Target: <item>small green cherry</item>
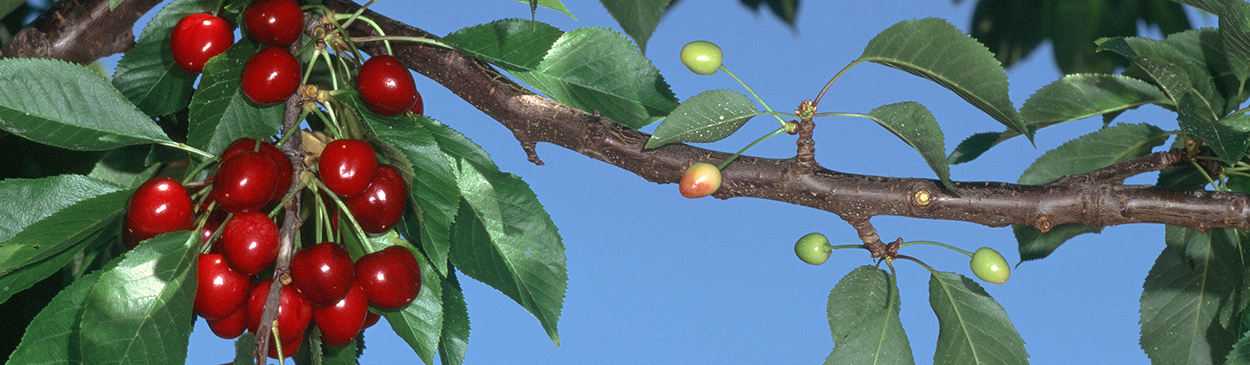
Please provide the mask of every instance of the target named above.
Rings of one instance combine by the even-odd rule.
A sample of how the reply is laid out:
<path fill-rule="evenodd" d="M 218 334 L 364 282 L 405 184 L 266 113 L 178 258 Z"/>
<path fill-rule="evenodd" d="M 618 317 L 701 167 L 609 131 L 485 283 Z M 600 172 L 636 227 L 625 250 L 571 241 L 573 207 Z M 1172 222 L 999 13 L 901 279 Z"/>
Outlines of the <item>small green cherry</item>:
<path fill-rule="evenodd" d="M 972 271 L 977 277 L 984 281 L 996 284 L 1003 284 L 1010 278 L 1010 269 L 1004 257 L 994 249 L 986 247 L 981 247 L 973 255 L 970 264 Z"/>
<path fill-rule="evenodd" d="M 820 233 L 810 233 L 801 237 L 795 244 L 795 253 L 802 261 L 812 265 L 820 265 L 826 262 L 831 254 L 832 248 L 826 236 Z"/>
<path fill-rule="evenodd" d="M 723 57 L 722 51 L 716 44 L 706 41 L 694 41 L 685 45 L 680 53 L 680 57 L 683 64 L 693 72 L 700 75 L 710 75 L 716 73 L 722 63 Z"/>

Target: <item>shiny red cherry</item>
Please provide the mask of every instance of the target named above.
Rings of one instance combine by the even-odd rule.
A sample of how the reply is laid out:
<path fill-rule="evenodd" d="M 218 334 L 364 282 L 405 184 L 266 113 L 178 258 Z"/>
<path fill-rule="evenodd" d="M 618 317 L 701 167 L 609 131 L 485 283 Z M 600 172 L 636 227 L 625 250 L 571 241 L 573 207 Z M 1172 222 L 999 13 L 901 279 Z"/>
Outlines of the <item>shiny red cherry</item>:
<path fill-rule="evenodd" d="M 263 213 L 255 212 L 235 215 L 222 226 L 222 232 L 217 245 L 221 248 L 222 255 L 233 270 L 246 275 L 254 275 L 270 265 L 276 259 L 279 248 L 279 231 L 273 220 Z"/>
<path fill-rule="evenodd" d="M 290 265 L 291 287 L 295 288 L 303 297 L 314 305 L 323 306 L 333 305 L 341 300 L 351 288 L 354 282 L 354 265 L 349 254 L 341 245 L 331 242 L 323 242 L 316 245 L 300 250 L 291 258 Z"/>
<path fill-rule="evenodd" d="M 396 115 L 411 109 L 418 98 L 414 80 L 409 70 L 397 58 L 387 55 L 378 55 L 369 59 L 360 67 L 357 80 L 357 87 L 363 100 L 368 108 L 378 114 L 385 115 Z"/>
<path fill-rule="evenodd" d="M 312 318 L 312 306 L 289 287 L 284 286 L 280 291 L 277 319 L 280 337 L 283 343 L 292 342 L 303 337 L 304 332 Z M 253 289 L 247 303 L 248 331 L 254 333 L 258 330 L 265 303 L 270 289 L 271 280 L 265 280 L 256 285 Z"/>
<path fill-rule="evenodd" d="M 327 144 L 320 155 L 318 163 L 318 173 L 320 178 L 329 190 L 338 195 L 349 198 L 361 194 L 371 183 L 377 170 L 378 163 L 374 150 L 369 144 L 362 140 L 338 139 Z"/>
<path fill-rule="evenodd" d="M 175 63 L 189 73 L 199 74 L 208 60 L 228 49 L 234 42 L 232 27 L 223 19 L 207 13 L 194 13 L 186 16 L 176 23 L 170 35 L 170 50 Z"/>
<path fill-rule="evenodd" d="M 268 142 L 260 142 L 251 138 L 241 138 L 233 142 L 223 150 L 221 157 L 223 161 L 239 153 L 247 151 L 259 151 L 271 159 L 277 168 L 277 184 L 271 202 L 279 202 L 286 194 L 289 186 L 292 180 L 293 168 L 290 160 L 284 153 L 272 144 Z"/>
<path fill-rule="evenodd" d="M 193 305 L 193 313 L 207 319 L 218 319 L 226 317 L 237 310 L 247 298 L 250 288 L 250 278 L 231 269 L 225 261 L 221 254 L 199 254 L 197 265 L 197 283 Z"/>
<path fill-rule="evenodd" d="M 346 345 L 355 339 L 362 329 L 368 313 L 368 297 L 363 288 L 357 283 L 353 282 L 349 287 L 350 289 L 342 299 L 333 305 L 313 308 L 313 321 L 321 330 L 323 343 L 334 346 Z"/>
<path fill-rule="evenodd" d="M 299 63 L 290 52 L 282 47 L 269 47 L 258 52 L 251 57 L 244 66 L 241 77 L 240 86 L 243 93 L 255 103 L 263 105 L 273 104 L 284 101 L 296 91 L 300 84 L 301 73 Z"/>
<path fill-rule="evenodd" d="M 245 151 L 234 155 L 222 162 L 214 179 L 213 185 L 214 193 L 220 207 L 230 212 L 237 214 L 259 211 L 265 204 L 272 200 L 278 181 L 280 173 L 271 158 L 260 152 Z"/>
<path fill-rule="evenodd" d="M 382 250 L 365 255 L 359 258 L 356 264 L 356 278 L 368 295 L 370 305 L 382 309 L 397 309 L 408 305 L 419 295 L 421 287 L 421 270 L 412 252 L 401 246 L 391 246 Z"/>
<path fill-rule="evenodd" d="M 193 204 L 187 191 L 178 181 L 168 177 L 157 177 L 149 180 L 138 187 L 133 195 L 127 208 L 123 224 L 123 240 L 128 248 L 134 248 L 140 242 L 164 233 L 182 230 L 189 230 L 193 228 Z"/>
<path fill-rule="evenodd" d="M 225 339 L 231 339 L 239 337 L 246 329 L 247 323 L 247 311 L 245 307 L 241 305 L 237 310 L 223 318 L 212 320 L 206 320 L 209 327 L 212 332 L 219 337 Z"/>
<path fill-rule="evenodd" d="M 297 40 L 302 32 L 304 24 L 304 15 L 299 5 L 293 0 L 258 0 L 252 2 L 243 13 L 243 25 L 250 35 L 262 43 L 273 46 L 286 46 Z"/>
<path fill-rule="evenodd" d="M 346 200 L 346 205 L 364 231 L 372 233 L 382 233 L 390 229 L 402 218 L 408 198 L 408 190 L 405 180 L 399 170 L 390 165 L 381 165 L 369 187 L 361 194 Z"/>

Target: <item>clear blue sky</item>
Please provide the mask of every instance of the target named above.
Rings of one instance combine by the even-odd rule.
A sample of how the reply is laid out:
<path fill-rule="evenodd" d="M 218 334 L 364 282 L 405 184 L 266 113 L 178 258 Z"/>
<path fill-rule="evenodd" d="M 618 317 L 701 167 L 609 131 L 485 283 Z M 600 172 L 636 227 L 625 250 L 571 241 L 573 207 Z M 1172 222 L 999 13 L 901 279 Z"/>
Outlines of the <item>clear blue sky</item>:
<path fill-rule="evenodd" d="M 684 199 L 673 185 L 656 185 L 616 168 L 551 145 L 540 144 L 537 150 L 547 166 L 533 166 L 505 128 L 426 78 L 416 76 L 429 115 L 454 127 L 484 147 L 504 170 L 519 174 L 530 184 L 559 227 L 567 248 L 569 285 L 559 326 L 563 346 L 555 347 L 531 315 L 499 292 L 461 275 L 472 324 L 467 364 L 820 364 L 833 347 L 824 310 L 829 292 L 845 272 L 873 262 L 862 250 L 839 250 L 824 266 L 810 266 L 794 258 L 793 242 L 806 232 L 824 232 L 836 244 L 857 242 L 853 228 L 830 213 L 759 199 Z M 648 55 L 682 100 L 707 89 L 742 89 L 726 75 L 696 76 L 682 67 L 676 54 L 686 42 L 703 39 L 717 42 L 725 52 L 725 63 L 778 110 L 792 110 L 802 100 L 813 98 L 831 75 L 858 56 L 870 37 L 900 20 L 940 16 L 966 32 L 975 0 L 956 5 L 946 1 L 802 1 L 797 28 L 788 28 L 767 12 L 754 13 L 729 0 L 682 0 L 664 19 L 649 43 Z M 1077 237 L 1047 259 L 1019 265 L 1006 285 L 982 284 L 1005 308 L 1025 340 L 1034 364 L 1148 362 L 1138 344 L 1138 304 L 1143 280 L 1163 245 L 1163 226 L 1108 227 L 1103 234 Z M 933 83 L 885 66 L 867 64 L 857 67 L 835 84 L 820 106 L 822 112 L 865 112 L 884 104 L 913 100 L 928 106 L 942 126 L 948 151 L 972 133 L 1002 130 L 1002 125 Z M 915 151 L 872 122 L 855 118 L 817 118 L 817 158 L 824 167 L 846 172 L 905 177 L 934 177 Z M 504 0 L 464 0 L 440 3 L 382 0 L 374 9 L 439 35 L 501 18 L 530 16 L 526 5 Z M 1001 145 L 979 160 L 951 168 L 954 180 L 1014 181 L 1035 157 L 1068 139 L 1098 129 L 1100 121 L 1086 120 L 1044 130 L 1037 135 L 1037 150 L 1021 138 Z M 984 246 L 996 248 L 1013 263 L 1019 260 L 1010 228 L 990 228 L 964 223 L 881 217 L 873 220 L 883 239 L 934 240 L 972 250 Z M 931 363 L 938 324 L 928 304 L 928 272 L 911 262 L 898 262 L 902 320 L 918 363 Z M 1032 57 L 1009 71 L 1012 99 L 1018 107 L 1035 90 L 1059 77 L 1046 44 Z M 367 331 L 364 364 L 421 362 L 383 322 Z M 619 28 L 597 1 L 564 1 L 578 20 L 541 8 L 536 18 L 565 30 L 590 26 Z M 189 364 L 222 363 L 232 359 L 232 342 L 215 338 L 201 320 L 192 336 Z M 965 256 L 933 247 L 912 247 L 903 251 L 941 270 L 971 275 Z M 772 118 L 755 118 L 739 136 L 709 146 L 732 152 L 776 127 Z M 1174 115 L 1147 107 L 1121 115 L 1118 121 L 1147 122 L 1175 130 Z M 756 147 L 749 154 L 781 158 L 794 155 L 793 137 L 782 135 Z M 1154 175 L 1129 180 L 1132 184 L 1154 181 Z"/>

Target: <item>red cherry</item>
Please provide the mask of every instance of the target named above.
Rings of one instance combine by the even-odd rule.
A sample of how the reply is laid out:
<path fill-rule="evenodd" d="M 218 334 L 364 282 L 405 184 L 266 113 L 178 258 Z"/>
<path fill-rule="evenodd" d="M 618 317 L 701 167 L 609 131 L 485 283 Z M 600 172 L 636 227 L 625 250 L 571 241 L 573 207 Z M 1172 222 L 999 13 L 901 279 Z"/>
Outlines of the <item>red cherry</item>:
<path fill-rule="evenodd" d="M 239 337 L 246 329 L 247 323 L 247 311 L 246 307 L 241 305 L 237 310 L 223 318 L 212 320 L 206 320 L 207 324 L 214 334 L 223 339 L 231 339 Z"/>
<path fill-rule="evenodd" d="M 410 72 L 397 58 L 387 55 L 379 55 L 369 59 L 360 67 L 357 80 L 357 87 L 367 107 L 379 115 L 396 115 L 411 109 L 418 98 L 414 80 Z"/>
<path fill-rule="evenodd" d="M 226 215 L 224 213 L 216 212 L 209 216 L 204 225 L 201 231 L 201 236 L 202 240 L 201 243 L 207 243 L 218 229 L 224 221 Z"/>
<path fill-rule="evenodd" d="M 125 215 L 123 226 L 123 240 L 128 248 L 134 248 L 140 242 L 164 233 L 182 230 L 189 230 L 193 228 L 192 203 L 188 192 L 178 181 L 168 177 L 157 177 L 149 180 L 137 188 L 131 199 Z"/>
<path fill-rule="evenodd" d="M 218 244 L 221 248 L 222 255 L 233 270 L 244 275 L 254 275 L 270 265 L 276 259 L 279 248 L 279 232 L 273 220 L 263 213 L 255 212 L 236 215 L 225 223 Z"/>
<path fill-rule="evenodd" d="M 284 101 L 296 91 L 300 84 L 301 73 L 299 63 L 289 51 L 281 47 L 270 47 L 258 52 L 250 58 L 244 67 L 241 78 L 241 89 L 252 101 L 258 104 L 266 105 Z"/>
<path fill-rule="evenodd" d="M 297 352 L 298 352 L 303 342 L 304 338 L 302 333 L 299 337 L 292 341 L 283 341 L 281 348 L 282 348 L 282 358 L 288 358 L 292 356 Z M 268 357 L 275 359 L 280 359 L 277 350 L 277 344 L 271 340 L 269 344 Z"/>
<path fill-rule="evenodd" d="M 206 62 L 213 57 L 225 51 L 234 43 L 232 27 L 223 19 L 206 13 L 196 13 L 185 16 L 175 25 L 170 37 L 170 48 L 172 56 L 176 64 L 189 73 L 197 74 L 201 73 Z"/>
<path fill-rule="evenodd" d="M 213 187 L 218 204 L 227 211 L 237 214 L 257 211 L 272 199 L 278 180 L 280 172 L 274 164 L 272 159 L 260 152 L 246 151 L 232 156 L 221 163 L 213 182 Z"/>
<path fill-rule="evenodd" d="M 383 309 L 397 309 L 408 305 L 419 295 L 421 287 L 421 270 L 413 254 L 404 247 L 396 246 L 391 246 L 382 250 L 362 256 L 356 263 L 356 277 L 368 295 L 370 305 Z"/>
<path fill-rule="evenodd" d="M 279 305 L 277 319 L 280 337 L 284 344 L 302 338 L 304 332 L 312 317 L 312 306 L 293 290 L 285 286 L 280 290 L 279 299 Z M 265 280 L 253 288 L 247 303 L 248 331 L 254 333 L 258 330 L 265 303 L 270 289 L 271 280 Z"/>
<path fill-rule="evenodd" d="M 405 180 L 397 169 L 390 165 L 380 165 L 371 185 L 360 195 L 348 199 L 344 202 L 364 231 L 372 233 L 380 233 L 385 232 L 395 225 L 402 217 L 408 198 L 408 192 Z"/>
<path fill-rule="evenodd" d="M 318 172 L 321 179 L 328 189 L 338 195 L 345 197 L 351 197 L 362 194 L 371 183 L 376 173 L 378 164 L 374 150 L 369 144 L 361 140 L 339 139 L 333 141 L 326 145 L 319 158 L 318 165 Z"/>
<path fill-rule="evenodd" d="M 339 301 L 333 305 L 313 308 L 313 320 L 317 327 L 321 329 L 323 343 L 334 346 L 340 346 L 345 345 L 353 341 L 363 328 L 368 312 L 368 296 L 359 283 L 353 282 L 349 287 L 347 294 Z"/>
<path fill-rule="evenodd" d="M 420 93 L 414 89 L 416 92 L 416 100 L 414 104 L 410 109 L 411 112 L 418 115 L 423 115 L 424 110 L 423 105 L 423 99 Z"/>
<path fill-rule="evenodd" d="M 250 280 L 248 276 L 233 271 L 227 264 L 221 254 L 200 254 L 198 258 L 197 275 L 198 279 L 193 307 L 194 313 L 206 319 L 218 319 L 226 317 L 237 310 L 248 296 L 250 287 Z"/>
<path fill-rule="evenodd" d="M 287 46 L 299 38 L 304 25 L 304 15 L 298 4 L 293 0 L 258 0 L 251 3 L 243 13 L 243 25 L 252 36 L 262 43 L 273 46 Z"/>
<path fill-rule="evenodd" d="M 323 242 L 299 251 L 291 258 L 290 265 L 291 286 L 297 290 L 303 297 L 314 305 L 323 306 L 329 306 L 339 302 L 348 293 L 354 282 L 354 267 L 350 255 L 341 245 L 331 242 Z"/>
<path fill-rule="evenodd" d="M 285 196 L 292 179 L 293 169 L 290 161 L 284 153 L 272 144 L 268 142 L 259 143 L 259 149 L 257 146 L 258 141 L 251 138 L 241 138 L 233 142 L 223 150 L 221 157 L 223 161 L 239 153 L 249 151 L 256 151 L 257 149 L 272 160 L 277 168 L 277 184 L 271 202 L 278 202 Z"/>

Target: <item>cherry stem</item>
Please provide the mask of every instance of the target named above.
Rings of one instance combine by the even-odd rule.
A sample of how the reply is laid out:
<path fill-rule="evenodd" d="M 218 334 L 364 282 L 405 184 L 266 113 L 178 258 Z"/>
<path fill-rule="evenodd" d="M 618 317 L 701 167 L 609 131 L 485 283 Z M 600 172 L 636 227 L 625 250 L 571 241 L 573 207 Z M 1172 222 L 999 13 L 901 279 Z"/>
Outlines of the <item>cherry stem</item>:
<path fill-rule="evenodd" d="M 361 6 L 357 11 L 352 14 L 344 24 L 342 24 L 341 28 L 346 28 L 352 24 L 357 18 L 369 20 L 367 18 L 359 16 L 373 4 L 379 0 L 372 0 L 367 3 Z"/>
<path fill-rule="evenodd" d="M 764 107 L 766 111 L 780 122 L 785 127 L 786 122 L 771 109 L 764 100 L 760 97 L 741 79 L 723 64 L 718 68 L 735 80 L 741 85 Z"/>
<path fill-rule="evenodd" d="M 360 43 L 376 41 L 406 41 L 431 45 L 449 49 L 452 49 L 452 47 L 440 41 L 423 37 L 390 36 L 368 36 L 366 37 L 362 37 L 350 38 L 349 40 L 354 43 Z"/>
<path fill-rule="evenodd" d="M 853 67 L 864 61 L 856 60 L 847 65 L 836 74 L 831 79 L 821 90 L 813 101 L 812 103 L 813 107 L 816 107 L 823 96 L 836 80 L 840 78 L 843 74 Z"/>
<path fill-rule="evenodd" d="M 181 143 L 170 141 L 166 142 L 159 142 L 158 144 L 177 149 L 183 150 L 183 151 L 198 155 L 206 159 L 212 159 L 216 157 L 215 155 L 209 153 L 194 147 Z"/>
<path fill-rule="evenodd" d="M 931 245 L 946 248 L 957 252 L 965 255 L 971 258 L 973 255 L 973 253 L 950 245 L 938 242 L 930 241 L 912 241 L 908 242 L 904 242 L 899 245 L 900 248 L 905 247 L 912 245 L 921 245 L 919 244 Z"/>
<path fill-rule="evenodd" d="M 736 153 L 732 155 L 719 165 L 718 168 L 722 170 L 730 163 L 735 160 L 744 153 L 752 147 L 757 144 L 772 137 L 782 133 L 787 132 L 784 124 L 783 127 L 778 129 L 763 136 L 757 139 L 741 149 Z"/>

